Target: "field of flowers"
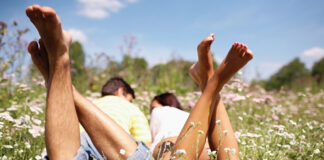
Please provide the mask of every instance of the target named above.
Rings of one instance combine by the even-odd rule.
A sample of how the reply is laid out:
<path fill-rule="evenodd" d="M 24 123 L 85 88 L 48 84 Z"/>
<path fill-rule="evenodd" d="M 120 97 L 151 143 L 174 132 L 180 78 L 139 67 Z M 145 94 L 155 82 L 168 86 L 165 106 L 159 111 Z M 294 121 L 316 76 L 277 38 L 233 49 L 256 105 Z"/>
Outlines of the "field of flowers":
<path fill-rule="evenodd" d="M 238 79 L 233 79 L 229 84 L 225 86 L 222 92 L 222 98 L 226 106 L 239 143 L 241 159 L 262 159 L 266 160 L 277 159 L 324 159 L 324 91 L 313 93 L 309 90 L 302 92 L 292 92 L 288 91 L 272 92 L 268 92 L 260 87 L 251 87 Z M 46 153 L 44 139 L 44 116 L 46 91 L 43 86 L 43 82 L 35 79 L 32 80 L 35 85 L 29 86 L 23 84 L 10 82 L 14 75 L 3 75 L 0 79 L 0 95 L 1 103 L 0 112 L 0 159 L 41 159 Z M 143 91 L 137 88 L 136 89 L 137 98 L 135 102 L 144 112 L 149 119 L 149 105 L 151 98 L 156 94 L 149 91 Z M 201 94 L 200 92 L 189 92 L 183 95 L 178 95 L 177 91 L 172 91 L 179 96 L 179 98 L 183 105 L 189 110 Z M 96 93 L 87 92 L 87 97 L 91 99 L 95 98 L 100 95 Z"/>

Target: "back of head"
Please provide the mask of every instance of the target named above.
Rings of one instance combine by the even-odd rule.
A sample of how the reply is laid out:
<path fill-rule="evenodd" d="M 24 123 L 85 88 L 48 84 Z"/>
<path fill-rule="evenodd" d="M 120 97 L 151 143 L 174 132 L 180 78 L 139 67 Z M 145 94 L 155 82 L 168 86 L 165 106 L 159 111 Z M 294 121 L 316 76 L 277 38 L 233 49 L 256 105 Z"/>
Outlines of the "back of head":
<path fill-rule="evenodd" d="M 110 79 L 109 79 L 103 87 L 102 90 L 102 96 L 113 95 L 117 92 L 120 87 L 121 89 L 122 87 L 124 96 L 126 96 L 128 94 L 132 95 L 133 99 L 135 99 L 135 95 L 134 91 L 128 83 L 121 78 L 119 77 L 114 77 Z"/>
<path fill-rule="evenodd" d="M 183 110 L 183 109 L 180 103 L 177 98 L 173 93 L 167 93 L 169 92 L 165 93 L 155 96 L 152 101 L 156 100 L 157 101 L 163 106 L 167 106 L 174 107 L 178 109 Z"/>

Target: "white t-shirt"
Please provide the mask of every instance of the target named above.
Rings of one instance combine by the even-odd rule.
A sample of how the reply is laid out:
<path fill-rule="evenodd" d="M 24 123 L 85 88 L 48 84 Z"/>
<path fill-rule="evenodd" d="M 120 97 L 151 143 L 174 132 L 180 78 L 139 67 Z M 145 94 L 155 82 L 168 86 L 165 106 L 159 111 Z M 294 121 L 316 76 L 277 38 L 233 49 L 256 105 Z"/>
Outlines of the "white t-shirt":
<path fill-rule="evenodd" d="M 152 154 L 153 152 L 155 147 L 161 140 L 165 138 L 179 136 L 180 133 L 185 123 L 189 116 L 189 113 L 178 109 L 173 107 L 165 106 L 161 107 L 158 107 L 154 108 L 151 114 L 150 128 L 153 139 L 153 142 L 150 148 L 151 152 Z"/>

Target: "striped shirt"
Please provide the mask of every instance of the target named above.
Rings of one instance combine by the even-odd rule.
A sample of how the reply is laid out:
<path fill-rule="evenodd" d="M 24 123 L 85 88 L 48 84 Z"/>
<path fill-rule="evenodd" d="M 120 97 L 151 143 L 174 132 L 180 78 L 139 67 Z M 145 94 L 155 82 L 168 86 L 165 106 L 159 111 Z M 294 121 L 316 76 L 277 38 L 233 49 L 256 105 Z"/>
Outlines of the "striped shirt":
<path fill-rule="evenodd" d="M 150 142 L 152 141 L 149 125 L 147 120 L 145 116 L 138 107 L 124 99 L 120 97 L 116 96 L 107 96 L 100 98 L 93 101 L 93 103 L 97 105 L 103 112 L 107 114 L 114 120 L 128 133 L 134 137 L 137 141 Z"/>

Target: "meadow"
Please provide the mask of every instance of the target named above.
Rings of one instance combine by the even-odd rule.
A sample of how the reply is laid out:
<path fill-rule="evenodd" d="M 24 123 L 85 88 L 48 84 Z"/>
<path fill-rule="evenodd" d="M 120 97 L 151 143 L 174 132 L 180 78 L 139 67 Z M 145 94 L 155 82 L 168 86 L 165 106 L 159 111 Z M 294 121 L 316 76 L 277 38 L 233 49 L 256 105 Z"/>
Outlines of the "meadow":
<path fill-rule="evenodd" d="M 222 98 L 227 108 L 239 144 L 241 159 L 250 159 L 254 160 L 261 159 L 265 160 L 278 159 L 324 159 L 324 123 L 323 119 L 324 113 L 324 90 L 313 94 L 309 88 L 302 92 L 281 91 L 275 92 L 268 92 L 260 87 L 251 87 L 238 78 L 231 80 L 224 88 L 222 92 Z M 0 78 L 0 97 L 1 101 L 0 116 L 0 159 L 41 159 L 46 153 L 44 138 L 45 99 L 46 95 L 46 91 L 41 80 L 33 79 L 34 84 L 30 86 L 22 83 L 9 83 L 15 75 L 5 75 Z M 155 93 L 147 90 L 143 90 L 135 87 L 137 96 L 135 103 L 146 115 L 150 119 L 148 106 Z M 193 107 L 201 93 L 197 91 L 180 94 L 176 90 L 172 90 L 179 98 L 182 104 L 189 110 Z M 99 93 L 87 91 L 86 96 L 90 99 L 94 99 L 100 95 Z"/>
<path fill-rule="evenodd" d="M 239 143 L 239 153 L 242 160 L 282 160 L 295 159 L 300 160 L 309 159 L 320 160 L 324 158 L 324 90 L 305 87 L 299 91 L 288 89 L 273 91 L 268 91 L 257 85 L 248 84 L 242 81 L 241 75 L 237 75 L 237 77 L 224 86 L 221 95 L 226 107 L 235 132 L 236 137 Z M 17 28 L 17 22 L 14 22 L 9 30 L 5 23 L 0 23 L 0 154 L 0 159 L 4 160 L 9 159 L 15 160 L 36 159 L 42 159 L 46 153 L 44 135 L 46 93 L 44 82 L 37 71 L 30 64 L 29 56 L 26 50 L 27 42 L 20 38 L 28 29 L 21 30 Z M 142 58 L 133 58 L 126 53 L 121 63 L 100 57 L 100 59 L 109 61 L 107 66 L 99 69 L 94 66 L 86 68 L 84 64 L 85 55 L 77 49 L 83 48 L 79 43 L 73 47 L 77 56 L 71 63 L 74 83 L 88 99 L 94 99 L 100 96 L 99 91 L 105 80 L 113 76 L 121 76 L 131 83 L 136 93 L 135 103 L 150 120 L 149 105 L 154 95 L 167 91 L 175 93 L 188 112 L 192 108 L 201 94 L 186 72 L 192 63 L 181 60 L 173 60 L 164 65 L 158 65 L 148 69 L 146 60 Z M 209 151 L 210 157 L 215 157 L 215 152 Z M 228 153 L 233 152 L 232 148 L 227 148 Z M 92 60 L 96 65 L 100 61 Z M 132 43 L 125 45 L 126 47 Z"/>

